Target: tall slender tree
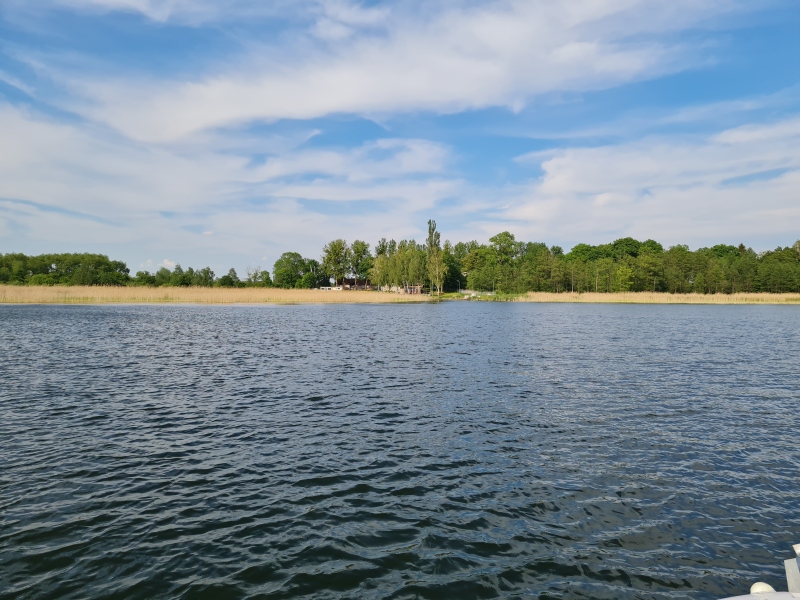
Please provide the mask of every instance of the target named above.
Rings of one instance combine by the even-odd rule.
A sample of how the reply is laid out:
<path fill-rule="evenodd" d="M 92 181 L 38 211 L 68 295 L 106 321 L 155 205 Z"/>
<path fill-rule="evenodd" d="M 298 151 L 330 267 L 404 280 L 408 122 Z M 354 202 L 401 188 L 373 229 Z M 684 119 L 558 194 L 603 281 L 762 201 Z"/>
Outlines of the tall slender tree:
<path fill-rule="evenodd" d="M 433 220 L 428 220 L 428 236 L 426 245 L 427 255 L 427 259 L 428 277 L 431 283 L 430 291 L 433 292 L 433 286 L 436 285 L 437 291 L 437 297 L 441 296 L 442 285 L 445 274 L 445 265 L 440 242 L 440 233 L 436 229 L 436 222 Z"/>

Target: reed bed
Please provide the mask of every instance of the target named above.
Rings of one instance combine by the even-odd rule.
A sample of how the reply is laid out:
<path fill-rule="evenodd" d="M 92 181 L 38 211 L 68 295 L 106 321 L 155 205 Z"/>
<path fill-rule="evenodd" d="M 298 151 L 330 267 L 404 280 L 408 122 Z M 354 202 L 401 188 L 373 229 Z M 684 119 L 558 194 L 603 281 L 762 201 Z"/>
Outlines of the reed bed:
<path fill-rule="evenodd" d="M 432 300 L 429 296 L 370 291 L 332 291 L 265 288 L 155 288 L 141 287 L 57 286 L 49 287 L 0 285 L 0 304 L 105 304 L 109 303 L 132 304 L 166 303 L 213 304 L 289 304 L 390 303 L 428 302 Z M 547 303 L 624 303 L 647 304 L 800 304 L 800 294 L 741 293 L 735 294 L 678 294 L 643 292 L 613 293 L 562 293 L 531 292 L 518 296 L 489 296 L 481 299 Z"/>
<path fill-rule="evenodd" d="M 370 291 L 331 291 L 264 288 L 169 288 L 81 286 L 57 286 L 49 287 L 0 285 L 0 304 L 96 304 L 119 303 L 123 304 L 178 303 L 205 304 L 251 304 L 268 303 L 272 304 L 351 303 L 401 303 L 429 301 L 430 297 Z"/>
<path fill-rule="evenodd" d="M 654 292 L 580 293 L 562 293 L 530 292 L 513 299 L 520 302 L 561 303 L 624 303 L 647 304 L 800 304 L 800 294 L 794 293 L 747 293 L 725 294 L 675 294 Z"/>

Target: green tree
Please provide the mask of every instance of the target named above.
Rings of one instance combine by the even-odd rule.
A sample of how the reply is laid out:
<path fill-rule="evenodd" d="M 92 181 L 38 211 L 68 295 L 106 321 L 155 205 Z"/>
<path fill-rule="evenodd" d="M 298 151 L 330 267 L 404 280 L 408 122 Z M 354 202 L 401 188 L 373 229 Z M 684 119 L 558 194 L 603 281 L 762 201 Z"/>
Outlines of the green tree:
<path fill-rule="evenodd" d="M 360 240 L 356 240 L 352 243 L 349 255 L 350 261 L 350 270 L 353 275 L 355 282 L 357 287 L 359 279 L 366 281 L 369 276 L 373 260 L 370 251 L 370 244 Z"/>
<path fill-rule="evenodd" d="M 616 272 L 616 291 L 626 292 L 630 290 L 633 284 L 633 269 L 625 263 L 618 265 Z"/>
<path fill-rule="evenodd" d="M 407 272 L 408 280 L 412 285 L 422 287 L 428 278 L 428 274 L 426 260 L 426 251 L 413 240 L 408 243 L 406 252 L 407 264 Z"/>
<path fill-rule="evenodd" d="M 161 267 L 155 274 L 155 286 L 167 286 L 171 285 L 172 272 L 166 267 Z"/>
<path fill-rule="evenodd" d="M 156 286 L 156 279 L 154 275 L 147 271 L 138 271 L 135 276 L 131 282 L 131 285 L 140 286 Z"/>
<path fill-rule="evenodd" d="M 527 243 L 523 245 L 521 253 L 519 275 L 521 289 L 527 291 L 550 291 L 551 268 L 553 260 L 551 253 L 546 244 L 542 243 Z"/>
<path fill-rule="evenodd" d="M 454 291 L 460 290 L 466 288 L 467 283 L 463 271 L 461 261 L 457 258 L 452 245 L 449 240 L 444 242 L 442 253 L 445 266 L 445 276 L 443 284 L 445 290 Z"/>
<path fill-rule="evenodd" d="M 304 259 L 303 274 L 299 281 L 295 284 L 297 288 L 309 289 L 318 288 L 322 286 L 329 285 L 330 281 L 330 277 L 324 270 L 318 261 L 311 259 Z"/>
<path fill-rule="evenodd" d="M 663 254 L 664 250 L 663 246 L 659 243 L 651 239 L 649 239 L 640 244 L 639 251 L 640 255 L 642 254 L 657 255 Z"/>
<path fill-rule="evenodd" d="M 431 283 L 430 289 L 432 295 L 434 284 L 437 289 L 437 297 L 440 297 L 445 276 L 445 264 L 440 242 L 440 233 L 436 229 L 436 222 L 433 220 L 428 220 L 428 235 L 426 247 L 427 254 L 426 259 L 428 274 L 428 278 Z"/>
<path fill-rule="evenodd" d="M 218 283 L 220 287 L 232 288 L 237 287 L 243 287 L 244 283 L 240 281 L 240 280 L 234 268 L 231 268 L 227 274 L 219 278 Z"/>
<path fill-rule="evenodd" d="M 274 286 L 280 288 L 295 288 L 305 273 L 306 267 L 305 259 L 298 253 L 294 252 L 284 252 L 274 264 L 273 269 L 273 278 Z"/>
<path fill-rule="evenodd" d="M 370 278 L 375 285 L 379 286 L 382 290 L 392 284 L 390 269 L 391 264 L 390 249 L 396 249 L 393 239 L 391 243 L 382 238 L 376 245 L 375 250 L 375 255 L 370 272 Z"/>
<path fill-rule="evenodd" d="M 636 257 L 640 254 L 641 243 L 631 237 L 627 237 L 616 240 L 612 243 L 613 254 L 615 259 L 619 260 L 626 257 Z"/>
<path fill-rule="evenodd" d="M 344 239 L 335 239 L 324 246 L 323 250 L 322 265 L 323 269 L 334 278 L 334 285 L 338 285 L 340 281 L 344 279 L 350 267 L 350 249 L 347 243 Z"/>
<path fill-rule="evenodd" d="M 664 265 L 664 274 L 667 291 L 671 293 L 684 293 L 692 291 L 693 281 L 693 277 L 695 270 L 693 266 L 693 257 L 687 245 L 677 245 L 669 248 L 663 255 Z"/>
<path fill-rule="evenodd" d="M 209 287 L 213 286 L 215 279 L 215 275 L 213 271 L 207 266 L 195 272 L 192 282 L 192 285 L 200 287 Z"/>
<path fill-rule="evenodd" d="M 639 283 L 639 291 L 650 290 L 656 292 L 662 277 L 663 267 L 663 261 L 660 255 L 648 252 L 640 254 L 636 261 L 635 276 Z"/>
<path fill-rule="evenodd" d="M 563 256 L 563 252 L 560 247 L 554 246 L 551 250 L 552 254 L 550 272 L 551 290 L 555 292 L 562 292 L 568 290 L 568 276 L 567 263 Z"/>
<path fill-rule="evenodd" d="M 505 231 L 490 238 L 490 247 L 494 254 L 495 273 L 494 274 L 496 289 L 502 292 L 509 292 L 516 291 L 516 282 L 515 263 L 518 256 L 525 246 L 517 242 L 514 235 Z"/>
<path fill-rule="evenodd" d="M 171 275 L 169 285 L 177 287 L 187 287 L 191 285 L 194 273 L 193 269 L 189 269 L 184 271 L 180 264 L 176 264 Z"/>
<path fill-rule="evenodd" d="M 496 261 L 497 257 L 496 253 L 490 248 L 486 246 L 479 246 L 472 249 L 464 258 L 462 262 L 464 268 L 467 273 L 467 284 L 469 288 L 479 291 L 488 291 L 494 289 L 496 280 L 497 265 Z"/>

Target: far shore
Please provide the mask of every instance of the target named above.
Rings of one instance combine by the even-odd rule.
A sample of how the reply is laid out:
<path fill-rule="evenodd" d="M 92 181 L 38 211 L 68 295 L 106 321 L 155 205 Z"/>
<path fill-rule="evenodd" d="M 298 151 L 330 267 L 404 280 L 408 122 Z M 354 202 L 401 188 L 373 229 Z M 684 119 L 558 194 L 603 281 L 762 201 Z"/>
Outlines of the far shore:
<path fill-rule="evenodd" d="M 620 303 L 643 304 L 794 304 L 800 304 L 800 293 L 746 293 L 724 294 L 698 294 L 694 293 L 684 294 L 672 294 L 664 292 L 626 292 L 604 293 L 587 292 L 581 293 L 569 293 L 530 292 L 516 298 L 515 301 L 541 303 Z"/>
<path fill-rule="evenodd" d="M 247 304 L 282 304 L 407 303 L 436 301 L 436 297 L 372 291 L 330 291 L 301 289 L 249 288 L 113 287 L 91 286 L 55 286 L 49 287 L 0 285 L 0 304 Z M 474 296 L 465 294 L 445 294 L 441 300 L 503 301 L 543 303 L 621 303 L 644 304 L 800 304 L 800 294 L 739 293 L 735 294 L 675 294 L 652 292 L 582 293 L 562 293 L 530 292 L 517 295 L 497 295 L 482 293 Z"/>

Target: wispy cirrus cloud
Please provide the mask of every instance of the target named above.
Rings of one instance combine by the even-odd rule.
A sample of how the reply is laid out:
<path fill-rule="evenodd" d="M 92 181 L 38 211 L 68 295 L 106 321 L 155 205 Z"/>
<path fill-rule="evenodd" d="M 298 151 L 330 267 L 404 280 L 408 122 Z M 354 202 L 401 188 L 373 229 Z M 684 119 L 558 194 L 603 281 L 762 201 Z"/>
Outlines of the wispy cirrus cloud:
<path fill-rule="evenodd" d="M 140 15 L 157 23 L 173 22 L 193 26 L 199 26 L 210 23 L 235 21 L 244 18 L 260 17 L 264 18 L 285 15 L 291 11 L 294 4 L 294 11 L 303 11 L 304 7 L 310 8 L 314 6 L 313 0 L 273 0 L 269 2 L 261 2 L 257 0 L 233 0 L 223 3 L 206 0 L 43 0 L 34 4 L 23 0 L 7 0 L 6 6 L 24 14 L 40 15 L 53 10 L 69 10 L 90 15 L 120 12 Z"/>
<path fill-rule="evenodd" d="M 382 26 L 392 12 L 390 6 L 365 6 L 361 3 L 350 0 L 271 0 L 267 2 L 260 0 L 229 0 L 223 3 L 212 0 L 44 0 L 34 3 L 23 0 L 6 0 L 4 4 L 8 15 L 20 22 L 26 17 L 41 17 L 56 11 L 68 11 L 87 16 L 123 14 L 140 16 L 156 24 L 198 28 L 210 27 L 215 28 L 252 26 L 256 23 L 280 22 L 284 26 L 290 24 L 315 34 L 319 38 L 334 41 L 348 37 L 357 30 L 370 29 Z M 29 18 L 27 24 L 32 24 Z"/>
<path fill-rule="evenodd" d="M 713 2 L 680 0 L 577 0 L 571 3 L 533 2 L 465 3 L 457 2 L 411 12 L 411 3 L 400 3 L 395 7 L 365 9 L 351 4 L 322 2 L 290 37 L 283 35 L 276 45 L 248 38 L 245 51 L 216 68 L 177 82 L 168 78 L 88 76 L 71 72 L 55 73 L 74 94 L 69 108 L 91 120 L 107 124 L 135 140 L 169 141 L 200 130 L 256 121 L 317 118 L 338 113 L 373 115 L 419 111 L 450 113 L 498 106 L 519 110 L 540 94 L 601 89 L 695 67 L 699 45 L 674 38 L 674 32 L 701 26 L 711 17 L 742 11 L 745 4 L 731 0 Z M 155 5 L 167 11 L 189 10 L 182 4 L 119 0 L 120 5 L 132 4 L 150 12 Z M 329 21 L 344 29 L 328 31 L 330 39 L 315 41 L 321 23 Z M 92 0 L 109 7 L 117 6 L 110 0 Z"/>

